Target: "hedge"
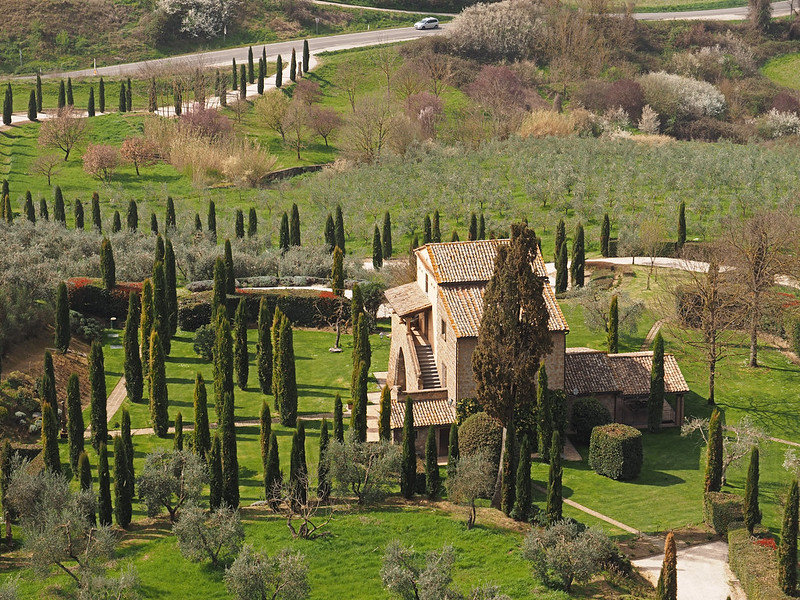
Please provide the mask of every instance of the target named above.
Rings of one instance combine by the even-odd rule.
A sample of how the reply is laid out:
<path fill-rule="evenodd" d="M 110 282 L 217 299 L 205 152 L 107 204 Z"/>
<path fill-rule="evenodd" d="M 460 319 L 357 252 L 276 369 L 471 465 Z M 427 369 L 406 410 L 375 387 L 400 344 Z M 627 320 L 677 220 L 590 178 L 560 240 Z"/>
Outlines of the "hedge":
<path fill-rule="evenodd" d="M 111 290 L 104 290 L 101 278 L 96 278 L 79 277 L 66 280 L 70 309 L 84 315 L 109 318 L 116 317 L 122 323 L 126 319 L 130 293 L 141 294 L 142 282 L 120 282 Z"/>
<path fill-rule="evenodd" d="M 280 290 L 237 290 L 241 293 L 236 296 L 229 296 L 226 303 L 231 314 L 240 300 L 245 302 L 248 321 L 254 324 L 257 320 L 260 300 L 265 297 L 271 313 L 278 306 L 295 326 L 308 327 L 324 327 L 334 322 L 339 308 L 340 299 L 329 292 L 321 292 L 314 290 Z M 179 327 L 186 331 L 194 331 L 203 325 L 209 324 L 211 319 L 211 304 L 212 292 L 205 291 L 194 293 L 179 299 L 178 312 Z M 349 320 L 350 302 L 344 301 L 342 319 Z"/>
<path fill-rule="evenodd" d="M 594 397 L 576 399 L 573 405 L 571 419 L 571 425 L 575 432 L 578 443 L 585 445 L 590 443 L 592 431 L 595 427 L 610 424 L 612 420 L 611 414 L 604 404 Z"/>
<path fill-rule="evenodd" d="M 635 479 L 640 473 L 643 462 L 642 434 L 638 429 L 622 424 L 614 423 L 596 427 L 592 430 L 589 453 L 589 466 L 599 474 L 617 480 L 626 480 Z"/>
<path fill-rule="evenodd" d="M 727 534 L 731 523 L 743 520 L 743 499 L 735 494 L 720 492 L 708 492 L 704 494 L 703 509 L 703 516 L 704 522 L 715 530 L 718 534 L 723 536 Z"/>
<path fill-rule="evenodd" d="M 495 466 L 499 465 L 502 443 L 502 428 L 499 422 L 485 412 L 478 412 L 465 420 L 458 428 L 459 450 L 461 456 L 466 456 L 481 451 L 488 451 L 489 457 Z"/>
<path fill-rule="evenodd" d="M 754 540 L 750 535 L 742 522 L 735 522 L 730 524 L 728 532 L 728 557 L 730 568 L 738 578 L 749 600 L 788 600 L 790 597 L 783 593 L 778 583 L 778 574 L 777 553 L 772 538 L 766 538 L 762 540 Z"/>

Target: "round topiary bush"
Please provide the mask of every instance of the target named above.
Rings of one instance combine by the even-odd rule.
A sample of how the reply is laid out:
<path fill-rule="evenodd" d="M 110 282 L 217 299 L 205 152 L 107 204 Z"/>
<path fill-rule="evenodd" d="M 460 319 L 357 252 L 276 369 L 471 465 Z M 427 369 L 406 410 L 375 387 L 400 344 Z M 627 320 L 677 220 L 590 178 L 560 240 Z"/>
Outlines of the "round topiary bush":
<path fill-rule="evenodd" d="M 640 473 L 643 462 L 642 434 L 639 430 L 623 424 L 614 423 L 596 427 L 592 430 L 588 462 L 590 467 L 600 474 L 616 480 L 626 480 L 635 479 Z"/>
<path fill-rule="evenodd" d="M 611 414 L 607 408 L 598 400 L 593 398 L 580 398 L 575 401 L 573 405 L 571 424 L 576 434 L 578 443 L 585 445 L 589 444 L 593 428 L 599 426 L 608 424 L 612 422 Z"/>
<path fill-rule="evenodd" d="M 499 465 L 502 442 L 502 428 L 499 422 L 485 412 L 479 412 L 467 418 L 458 429 L 459 449 L 461 455 L 470 455 L 484 450 L 489 453 L 489 457 L 495 465 Z"/>

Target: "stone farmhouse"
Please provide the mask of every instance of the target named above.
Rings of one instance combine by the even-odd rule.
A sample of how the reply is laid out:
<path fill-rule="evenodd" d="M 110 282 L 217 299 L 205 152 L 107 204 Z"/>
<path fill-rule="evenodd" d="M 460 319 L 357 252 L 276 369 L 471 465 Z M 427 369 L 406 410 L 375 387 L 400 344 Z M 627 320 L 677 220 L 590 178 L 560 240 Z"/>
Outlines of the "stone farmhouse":
<path fill-rule="evenodd" d="M 417 270 L 415 281 L 386 291 L 385 295 L 391 310 L 392 331 L 387 383 L 394 390 L 391 424 L 395 440 L 399 441 L 404 418 L 404 399 L 412 397 L 418 451 L 423 451 L 428 427 L 436 427 L 440 455 L 446 455 L 450 424 L 455 421 L 455 405 L 459 400 L 475 397 L 476 389 L 472 368 L 472 354 L 476 347 L 483 310 L 483 294 L 493 273 L 497 249 L 511 241 L 505 239 L 428 244 L 415 250 Z M 606 405 L 615 421 L 639 427 L 646 426 L 646 406 L 649 392 L 652 351 L 610 355 L 588 348 L 567 348 L 566 340 L 569 328 L 550 283 L 540 251 L 531 267 L 544 282 L 543 293 L 549 316 L 548 325 L 553 343 L 551 351 L 544 360 L 551 390 L 565 390 L 568 400 L 568 415 L 575 398 L 596 397 Z M 663 426 L 679 426 L 683 419 L 683 395 L 689 390 L 673 355 L 666 355 L 665 360 L 665 387 L 671 402 L 664 403 Z"/>

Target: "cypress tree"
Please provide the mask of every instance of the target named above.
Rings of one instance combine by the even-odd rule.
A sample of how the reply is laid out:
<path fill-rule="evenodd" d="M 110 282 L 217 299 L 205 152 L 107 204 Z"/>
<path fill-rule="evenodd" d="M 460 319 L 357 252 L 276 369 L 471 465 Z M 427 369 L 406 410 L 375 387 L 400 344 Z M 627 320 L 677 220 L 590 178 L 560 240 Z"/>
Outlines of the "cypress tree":
<path fill-rule="evenodd" d="M 374 227 L 372 253 L 372 262 L 374 270 L 380 270 L 383 265 L 383 261 L 382 246 L 379 228 L 378 228 L 377 223 Z"/>
<path fill-rule="evenodd" d="M 150 225 L 151 231 L 153 234 L 158 235 L 159 233 L 159 229 L 158 224 L 157 217 L 155 213 L 151 213 Z"/>
<path fill-rule="evenodd" d="M 308 472 L 305 453 L 305 427 L 304 422 L 300 420 L 293 435 L 292 442 L 292 447 L 290 457 L 290 466 L 289 479 L 292 490 L 292 495 L 293 499 L 301 504 L 305 503 L 307 499 L 307 486 Z"/>
<path fill-rule="evenodd" d="M 294 82 L 296 81 L 297 73 L 297 67 L 296 52 L 294 48 L 292 50 L 290 64 L 290 74 L 289 76 L 291 81 Z"/>
<path fill-rule="evenodd" d="M 518 454 L 519 450 L 515 433 L 515 428 L 512 423 L 507 429 L 506 440 L 506 451 L 503 457 L 501 491 L 501 510 L 509 517 L 515 503 L 516 483 L 516 476 L 518 465 Z"/>
<path fill-rule="evenodd" d="M 440 218 L 438 209 L 434 211 L 432 226 L 432 232 L 431 241 L 435 243 L 439 243 L 442 241 L 440 229 Z"/>
<path fill-rule="evenodd" d="M 260 447 L 262 463 L 262 467 L 264 476 L 263 480 L 265 492 L 265 497 L 269 497 L 268 491 L 271 489 L 267 487 L 267 481 L 266 477 L 268 472 L 269 462 L 270 442 L 272 434 L 271 423 L 271 414 L 266 400 L 262 400 L 262 404 L 260 414 Z"/>
<path fill-rule="evenodd" d="M 747 477 L 745 486 L 744 503 L 744 521 L 749 533 L 753 535 L 755 526 L 761 522 L 761 514 L 758 497 L 759 493 L 759 451 L 757 447 L 753 447 L 751 454 Z"/>
<path fill-rule="evenodd" d="M 37 108 L 37 112 L 42 112 L 43 106 L 42 83 L 41 76 L 37 72 L 36 79 L 36 94 Z"/>
<path fill-rule="evenodd" d="M 300 222 L 299 211 L 296 203 L 293 203 L 291 212 L 290 231 L 289 240 L 291 246 L 301 246 Z"/>
<path fill-rule="evenodd" d="M 202 232 L 202 222 L 200 218 L 199 213 L 196 213 L 195 216 L 194 224 L 194 228 L 196 232 Z"/>
<path fill-rule="evenodd" d="M 612 297 L 610 303 L 607 335 L 608 354 L 614 354 L 618 353 L 618 297 L 615 293 Z"/>
<path fill-rule="evenodd" d="M 49 213 L 45 197 L 41 197 L 39 203 L 39 217 L 45 221 L 49 221 Z"/>
<path fill-rule="evenodd" d="M 229 239 L 226 238 L 224 248 L 225 269 L 226 279 L 226 292 L 231 295 L 235 295 L 236 291 L 235 286 L 235 272 L 232 255 L 232 248 Z"/>
<path fill-rule="evenodd" d="M 74 106 L 74 101 L 73 88 L 72 84 L 71 77 L 68 77 L 67 84 L 66 96 L 67 106 Z"/>
<path fill-rule="evenodd" d="M 178 411 L 175 416 L 174 427 L 174 431 L 173 446 L 174 450 L 178 451 L 182 451 L 184 446 L 183 425 L 182 417 L 182 413 Z"/>
<path fill-rule="evenodd" d="M 166 212 L 165 223 L 165 230 L 168 234 L 175 231 L 177 229 L 176 222 L 176 216 L 174 202 L 173 198 L 169 195 L 167 198 Z"/>
<path fill-rule="evenodd" d="M 261 60 L 263 61 L 264 69 L 264 73 L 266 77 L 267 65 L 267 59 L 266 50 L 265 46 L 262 46 L 262 53 Z"/>
<path fill-rule="evenodd" d="M 66 224 L 66 219 L 65 206 L 62 192 L 60 186 L 56 186 L 54 194 L 54 221 L 60 223 L 65 226 Z"/>
<path fill-rule="evenodd" d="M 235 234 L 237 239 L 244 239 L 244 220 L 243 211 L 240 209 L 236 209 L 235 218 Z"/>
<path fill-rule="evenodd" d="M 65 83 L 62 79 L 59 83 L 59 89 L 57 103 L 57 107 L 59 110 L 67 106 L 66 99 Z"/>
<path fill-rule="evenodd" d="M 382 236 L 382 251 L 383 259 L 387 259 L 391 258 L 393 251 L 391 228 L 391 220 L 390 213 L 386 211 L 383 219 Z"/>
<path fill-rule="evenodd" d="M 561 441 L 559 431 L 553 431 L 552 436 L 552 442 L 550 446 L 550 464 L 548 486 L 546 513 L 548 524 L 554 524 L 562 519 L 562 483 L 561 448 Z"/>
<path fill-rule="evenodd" d="M 584 283 L 585 253 L 584 234 L 584 227 L 579 223 L 576 229 L 575 237 L 573 242 L 572 253 L 572 261 L 570 265 L 570 274 L 573 287 L 583 287 Z"/>
<path fill-rule="evenodd" d="M 426 214 L 424 218 L 423 227 L 423 244 L 431 243 L 432 239 L 431 221 L 429 215 Z"/>
<path fill-rule="evenodd" d="M 273 322 L 271 332 L 271 340 L 273 351 L 272 386 L 272 393 L 274 397 L 274 404 L 277 411 L 279 408 L 279 403 L 278 390 L 281 376 L 280 359 L 280 331 L 283 318 L 283 314 L 278 306 L 276 305 L 273 317 Z"/>
<path fill-rule="evenodd" d="M 282 56 L 278 55 L 276 63 L 276 67 L 275 88 L 282 88 L 282 75 L 283 67 Z"/>
<path fill-rule="evenodd" d="M 160 340 L 165 354 L 168 355 L 170 351 L 169 321 L 167 313 L 167 306 L 166 287 L 164 263 L 157 260 L 154 264 L 152 280 L 153 284 L 153 329 L 158 331 Z"/>
<path fill-rule="evenodd" d="M 650 393 L 648 401 L 648 430 L 651 432 L 656 432 L 660 430 L 663 413 L 663 406 L 665 393 L 664 374 L 664 342 L 660 332 L 658 332 L 654 340 L 652 364 L 650 383 Z"/>
<path fill-rule="evenodd" d="M 5 91 L 3 107 L 2 120 L 4 125 L 11 125 L 11 120 L 13 112 L 13 104 L 11 88 L 10 83 L 9 83 Z"/>
<path fill-rule="evenodd" d="M 685 206 L 685 202 L 681 201 L 679 205 L 678 226 L 678 234 L 676 248 L 679 252 L 683 247 L 686 240 L 686 227 Z"/>
<path fill-rule="evenodd" d="M 99 195 L 97 192 L 93 192 L 92 196 L 91 207 L 92 227 L 102 234 L 102 223 L 100 206 L 99 201 Z M 117 219 L 119 218 L 117 215 Z"/>
<path fill-rule="evenodd" d="M 254 59 L 252 47 L 251 45 L 248 50 L 247 78 L 248 84 L 253 84 L 255 80 Z"/>
<path fill-rule="evenodd" d="M 337 205 L 335 213 L 335 225 L 334 229 L 335 237 L 335 245 L 341 249 L 343 253 L 346 253 L 345 242 L 345 233 L 343 219 L 343 214 L 341 205 Z"/>
<path fill-rule="evenodd" d="M 245 65 L 241 65 L 240 68 L 239 94 L 240 99 L 242 100 L 246 99 L 247 89 L 247 82 Z"/>
<path fill-rule="evenodd" d="M 264 91 L 265 67 L 263 60 L 259 58 L 258 70 L 257 83 L 257 92 L 259 95 L 263 95 Z"/>
<path fill-rule="evenodd" d="M 195 421 L 194 440 L 194 450 L 196 454 L 206 460 L 210 451 L 211 443 L 207 402 L 207 396 L 206 387 L 202 375 L 199 371 L 196 376 L 194 390 L 194 417 Z"/>
<path fill-rule="evenodd" d="M 41 434 L 42 452 L 45 469 L 53 473 L 61 473 L 61 468 L 58 444 L 58 425 L 56 416 L 53 407 L 50 403 L 42 403 L 42 425 Z"/>
<path fill-rule="evenodd" d="M 706 492 L 717 492 L 721 491 L 722 479 L 723 443 L 723 427 L 719 410 L 715 409 L 712 413 L 709 423 L 709 435 L 707 449 L 705 479 L 704 488 Z"/>
<path fill-rule="evenodd" d="M 230 389 L 233 390 L 233 347 L 229 321 L 223 312 L 216 314 L 214 325 L 216 329 L 215 344 L 213 354 L 215 406 L 218 426 L 222 426 L 224 403 L 228 383 L 230 383 Z"/>
<path fill-rule="evenodd" d="M 238 76 L 239 72 L 237 66 L 235 58 L 232 58 L 232 90 L 237 92 L 238 88 Z"/>
<path fill-rule="evenodd" d="M 215 204 L 213 200 L 210 200 L 209 203 L 207 217 L 207 231 L 211 234 L 213 239 L 216 240 L 216 217 Z"/>
<path fill-rule="evenodd" d="M 91 346 L 89 361 L 89 378 L 91 389 L 91 399 L 90 404 L 92 445 L 97 451 L 101 443 L 105 443 L 107 436 L 107 418 L 106 407 L 107 399 L 104 364 L 102 345 L 99 341 L 95 340 Z"/>
<path fill-rule="evenodd" d="M 472 211 L 470 219 L 470 223 L 468 231 L 468 240 L 473 241 L 478 239 L 478 225 L 476 213 Z"/>
<path fill-rule="evenodd" d="M 132 92 L 131 79 L 127 78 L 126 101 L 126 111 L 131 113 L 132 109 Z"/>
<path fill-rule="evenodd" d="M 380 402 L 380 409 L 378 427 L 379 439 L 383 441 L 390 441 L 391 437 L 391 426 L 390 422 L 391 418 L 391 394 L 389 386 L 385 384 L 381 391 Z"/>
<path fill-rule="evenodd" d="M 662 567 L 656 589 L 656 600 L 677 600 L 677 561 L 676 546 L 673 532 L 669 531 L 665 541 L 665 552 Z"/>
<path fill-rule="evenodd" d="M 54 346 L 57 349 L 65 355 L 69 347 L 71 339 L 69 308 L 69 304 L 66 284 L 63 281 L 59 283 L 57 290 L 55 313 L 55 331 Z"/>
<path fill-rule="evenodd" d="M 317 495 L 324 501 L 328 501 L 331 491 L 331 485 L 328 462 L 326 456 L 329 443 L 329 435 L 327 419 L 323 417 L 320 429 L 319 445 L 318 480 Z"/>
<path fill-rule="evenodd" d="M 527 436 L 524 436 L 520 445 L 520 450 L 516 480 L 515 502 L 510 515 L 514 520 L 527 522 L 531 512 L 532 502 L 531 469 L 530 450 Z"/>
<path fill-rule="evenodd" d="M 99 487 L 98 505 L 99 521 L 100 525 L 111 526 L 113 516 L 110 486 L 110 477 L 107 450 L 106 442 L 104 440 L 100 445 L 98 450 L 99 454 L 98 479 Z"/>
<path fill-rule="evenodd" d="M 609 257 L 610 231 L 611 230 L 609 216 L 607 213 L 604 215 L 603 222 L 601 228 L 601 255 L 604 257 Z"/>
<path fill-rule="evenodd" d="M 555 292 L 558 294 L 566 291 L 568 284 L 567 259 L 566 241 L 561 242 L 561 251 L 556 254 L 556 277 Z"/>
<path fill-rule="evenodd" d="M 91 491 L 93 478 L 91 471 L 91 466 L 89 460 L 88 455 L 85 451 L 80 454 L 78 465 L 78 476 L 81 491 Z M 88 511 L 87 518 L 92 525 L 96 525 L 96 517 L 94 507 L 93 507 Z"/>
<path fill-rule="evenodd" d="M 273 352 L 270 328 L 273 320 L 273 316 L 271 312 L 266 298 L 262 298 L 259 304 L 257 354 L 256 361 L 258 370 L 259 384 L 260 389 L 263 394 L 270 394 L 272 391 L 272 372 Z"/>
<path fill-rule="evenodd" d="M 448 478 L 454 476 L 456 465 L 460 457 L 458 434 L 458 427 L 456 423 L 452 423 L 450 428 L 448 450 L 448 461 L 447 470 Z"/>
<path fill-rule="evenodd" d="M 87 113 L 89 117 L 94 117 L 96 114 L 95 107 L 95 103 L 94 88 L 90 86 L 89 97 L 87 107 Z"/>
<path fill-rule="evenodd" d="M 454 229 L 451 236 L 451 242 L 456 242 L 460 241 L 460 239 L 457 230 Z"/>
<path fill-rule="evenodd" d="M 254 236 L 257 234 L 258 226 L 258 222 L 257 215 L 255 207 L 250 207 L 248 217 L 248 225 L 247 234 L 249 238 Z"/>
<path fill-rule="evenodd" d="M 559 256 L 563 245 L 566 241 L 566 233 L 564 220 L 560 219 L 557 225 L 556 230 L 555 238 L 554 255 L 554 261 L 559 264 Z"/>
<path fill-rule="evenodd" d="M 797 565 L 798 511 L 798 483 L 795 479 L 791 485 L 789 495 L 785 506 L 780 545 L 778 549 L 778 574 L 779 584 L 783 592 L 791 597 L 797 594 Z"/>
<path fill-rule="evenodd" d="M 333 435 L 335 440 L 340 443 L 344 442 L 343 406 L 340 394 L 337 393 L 334 400 Z"/>
<path fill-rule="evenodd" d="M 308 73 L 310 64 L 310 54 L 308 40 L 303 40 L 302 63 L 302 69 L 304 73 Z"/>
<path fill-rule="evenodd" d="M 6 194 L 4 205 L 5 218 L 6 222 L 10 224 L 13 223 L 14 216 L 13 211 L 11 204 L 10 197 Z"/>
<path fill-rule="evenodd" d="M 246 390 L 249 376 L 249 354 L 247 342 L 247 316 L 245 303 L 244 299 L 239 301 L 235 314 L 234 323 L 234 359 L 236 375 L 236 381 L 239 389 Z"/>
<path fill-rule="evenodd" d="M 169 425 L 168 408 L 168 392 L 166 383 L 165 362 L 165 356 L 159 333 L 155 327 L 150 336 L 150 363 L 149 367 L 150 393 L 150 411 L 154 432 L 157 436 L 162 438 L 166 437 Z"/>
<path fill-rule="evenodd" d="M 400 483 L 402 495 L 408 500 L 413 496 L 415 488 L 416 468 L 416 459 L 413 410 L 413 400 L 408 396 L 405 400 L 405 410 L 403 430 L 401 470 L 401 478 Z"/>
<path fill-rule="evenodd" d="M 278 390 L 279 395 L 278 402 L 280 409 L 281 424 L 286 427 L 294 427 L 297 419 L 297 401 L 298 403 L 295 367 L 295 358 L 293 344 L 293 333 L 291 324 L 288 318 L 283 316 L 279 337 L 280 348 L 279 349 L 280 357 L 279 361 L 281 374 Z"/>
<path fill-rule="evenodd" d="M 116 285 L 115 263 L 113 253 L 113 249 L 109 240 L 104 237 L 101 244 L 100 257 L 103 286 L 105 290 L 112 290 Z"/>
<path fill-rule="evenodd" d="M 332 260 L 332 264 L 331 283 L 332 291 L 336 296 L 343 297 L 344 295 L 344 279 L 343 256 L 341 249 L 338 246 L 334 248 Z"/>
<path fill-rule="evenodd" d="M 76 199 L 74 207 L 74 214 L 75 230 L 81 231 L 85 229 L 84 216 L 84 210 L 83 205 L 80 199 Z M 33 211 L 33 207 L 31 202 L 31 212 Z"/>
<path fill-rule="evenodd" d="M 67 424 L 70 465 L 74 474 L 78 472 L 78 462 L 81 454 L 84 450 L 84 422 L 81 407 L 81 401 L 79 383 L 79 379 L 76 373 L 72 373 L 68 381 L 67 392 Z"/>
<path fill-rule="evenodd" d="M 209 456 L 209 484 L 210 490 L 209 505 L 212 511 L 222 506 L 223 485 L 222 456 L 220 438 L 218 433 L 215 433 Z"/>
<path fill-rule="evenodd" d="M 441 491 L 441 481 L 438 463 L 438 451 L 435 428 L 430 425 L 428 432 L 426 443 L 426 493 L 429 500 L 435 500 L 439 495 Z"/>
<path fill-rule="evenodd" d="M 11 523 L 11 513 L 6 502 L 6 496 L 10 478 L 12 473 L 12 464 L 14 452 L 8 438 L 5 438 L 0 447 L 0 502 L 2 506 L 3 517 L 5 522 L 6 528 L 5 542 L 8 546 L 12 543 Z"/>
<path fill-rule="evenodd" d="M 120 84 L 118 107 L 119 112 L 122 113 L 126 112 L 127 103 L 125 86 L 124 82 Z"/>
<path fill-rule="evenodd" d="M 155 77 L 151 77 L 148 87 L 148 112 L 154 113 L 158 111 L 157 90 L 157 86 Z M 217 76 L 219 76 L 219 72 L 217 69 Z"/>
<path fill-rule="evenodd" d="M 171 240 L 168 238 L 165 243 L 165 276 L 166 290 L 167 320 L 169 328 L 169 338 L 173 337 L 177 331 L 178 325 L 178 313 L 176 260 Z"/>
<path fill-rule="evenodd" d="M 288 214 L 285 211 L 282 216 L 281 221 L 279 233 L 279 246 L 282 252 L 286 252 L 289 248 L 290 240 Z"/>
<path fill-rule="evenodd" d="M 31 90 L 29 98 L 28 109 L 27 114 L 28 120 L 32 121 L 36 121 L 38 116 L 35 91 Z"/>
<path fill-rule="evenodd" d="M 367 397 L 368 375 L 368 368 L 365 362 L 361 361 L 358 367 L 358 372 L 352 392 L 353 407 L 351 417 L 350 427 L 355 433 L 356 439 L 361 442 L 366 442 L 367 430 Z"/>
<path fill-rule="evenodd" d="M 270 436 L 269 451 L 267 465 L 264 476 L 265 496 L 266 500 L 271 500 L 275 496 L 277 489 L 280 485 L 282 480 L 282 476 L 280 468 L 280 461 L 276 433 L 273 431 Z"/>
<path fill-rule="evenodd" d="M 131 430 L 131 418 L 127 406 L 122 406 L 122 413 L 120 435 L 126 450 L 126 456 L 128 464 L 128 470 L 131 484 L 130 491 L 131 501 L 134 496 L 134 485 L 135 481 L 134 460 L 135 455 L 134 451 Z"/>
<path fill-rule="evenodd" d="M 137 204 L 135 200 L 131 199 L 129 202 L 127 211 L 126 218 L 127 229 L 131 232 L 136 232 L 138 229 L 138 208 Z"/>
<path fill-rule="evenodd" d="M 114 440 L 114 511 L 115 519 L 118 525 L 123 528 L 127 528 L 131 521 L 132 513 L 133 486 L 134 484 L 131 475 L 128 471 L 128 465 L 127 450 L 121 437 L 117 436 Z"/>
<path fill-rule="evenodd" d="M 218 419 L 222 433 L 223 501 L 232 508 L 237 508 L 239 504 L 239 472 L 236 439 L 234 404 L 233 371 L 233 344 L 230 326 L 228 321 L 221 312 L 217 321 L 217 343 L 215 349 L 215 392 L 217 397 L 218 413 Z"/>
<path fill-rule="evenodd" d="M 227 297 L 226 288 L 227 286 L 225 265 L 223 257 L 217 257 L 215 261 L 214 270 L 214 280 L 212 296 L 212 321 L 216 321 L 216 315 L 219 313 L 226 314 L 226 301 Z"/>
<path fill-rule="evenodd" d="M 546 462 L 550 462 L 550 456 L 549 451 L 554 427 L 552 421 L 551 394 L 548 388 L 548 380 L 545 366 L 543 362 L 539 369 L 537 384 L 537 420 L 538 448 L 542 458 Z"/>
<path fill-rule="evenodd" d="M 100 113 L 105 113 L 105 87 L 103 78 L 101 76 L 99 83 L 99 109 Z"/>
<path fill-rule="evenodd" d="M 180 83 L 176 82 L 173 85 L 173 99 L 174 113 L 176 116 L 180 116 L 182 112 L 183 107 L 182 96 L 182 89 Z"/>
<path fill-rule="evenodd" d="M 150 352 L 149 351 L 150 338 L 153 328 L 153 293 L 151 280 L 146 278 L 143 283 L 141 303 L 140 334 L 141 362 L 143 377 L 149 373 Z"/>
<path fill-rule="evenodd" d="M 56 412 L 58 407 L 55 383 L 54 365 L 51 353 L 45 350 L 44 359 L 44 365 L 42 381 L 42 406 L 49 404 Z M 57 424 L 55 424 L 56 429 L 53 433 L 57 434 Z"/>

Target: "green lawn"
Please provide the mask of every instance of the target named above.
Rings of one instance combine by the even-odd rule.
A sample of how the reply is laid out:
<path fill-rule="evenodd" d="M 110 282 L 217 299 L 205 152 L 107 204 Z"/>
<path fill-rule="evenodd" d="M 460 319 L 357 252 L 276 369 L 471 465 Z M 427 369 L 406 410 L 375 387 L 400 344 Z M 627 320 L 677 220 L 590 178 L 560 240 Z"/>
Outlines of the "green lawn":
<path fill-rule="evenodd" d="M 762 67 L 762 73 L 777 84 L 796 90 L 800 90 L 800 53 L 794 53 L 777 57 L 770 60 Z"/>

